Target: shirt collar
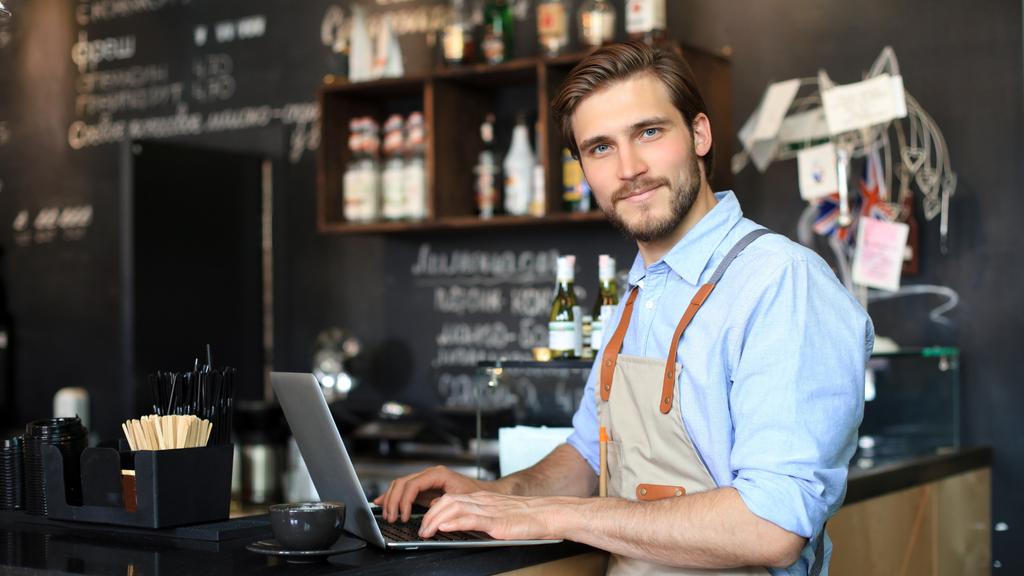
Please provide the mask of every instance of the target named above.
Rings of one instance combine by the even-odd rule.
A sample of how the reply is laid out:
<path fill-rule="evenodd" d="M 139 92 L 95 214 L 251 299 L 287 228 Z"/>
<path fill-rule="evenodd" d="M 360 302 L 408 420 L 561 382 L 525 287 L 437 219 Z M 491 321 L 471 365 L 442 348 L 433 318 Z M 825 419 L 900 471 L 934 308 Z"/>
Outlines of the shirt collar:
<path fill-rule="evenodd" d="M 743 217 L 742 210 L 732 190 L 715 193 L 717 204 L 660 260 L 652 264 L 650 269 L 663 262 L 691 285 L 697 285 L 704 270 L 715 252 L 732 229 Z M 635 285 L 645 277 L 648 269 L 645 265 L 642 256 L 638 253 L 629 273 L 628 280 L 630 286 Z"/>

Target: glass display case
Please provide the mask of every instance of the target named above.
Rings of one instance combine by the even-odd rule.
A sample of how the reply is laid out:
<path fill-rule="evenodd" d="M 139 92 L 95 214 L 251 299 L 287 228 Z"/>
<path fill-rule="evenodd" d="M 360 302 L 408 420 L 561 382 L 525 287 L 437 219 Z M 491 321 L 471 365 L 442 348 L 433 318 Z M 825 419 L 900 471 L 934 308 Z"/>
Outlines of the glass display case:
<path fill-rule="evenodd" d="M 872 354 L 865 375 L 865 401 L 864 416 L 859 432 L 858 447 L 852 465 L 866 467 L 910 456 L 930 454 L 958 448 L 960 444 L 960 414 L 959 349 L 952 347 L 919 347 Z M 582 395 L 593 360 L 557 360 L 548 362 L 516 361 L 479 362 L 477 379 L 477 446 L 486 446 L 496 440 L 497 428 L 486 416 L 500 411 L 512 414 L 512 421 L 504 424 L 535 426 L 569 426 Z"/>

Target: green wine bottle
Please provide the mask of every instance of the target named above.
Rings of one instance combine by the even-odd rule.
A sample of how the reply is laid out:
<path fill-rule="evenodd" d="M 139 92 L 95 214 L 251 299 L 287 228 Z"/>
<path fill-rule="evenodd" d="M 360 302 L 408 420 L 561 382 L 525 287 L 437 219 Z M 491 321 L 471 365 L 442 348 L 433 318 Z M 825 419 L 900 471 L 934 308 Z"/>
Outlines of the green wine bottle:
<path fill-rule="evenodd" d="M 612 315 L 618 303 L 618 292 L 615 277 L 615 259 L 606 254 L 601 254 L 599 258 L 599 289 L 592 313 L 591 347 L 595 353 L 599 351 L 603 342 L 604 330 Z"/>
<path fill-rule="evenodd" d="M 552 359 L 564 359 L 577 358 L 582 355 L 582 317 L 580 308 L 577 301 L 574 289 L 574 276 L 575 256 L 568 255 L 558 258 L 556 273 L 556 288 L 549 318 L 549 347 Z"/>

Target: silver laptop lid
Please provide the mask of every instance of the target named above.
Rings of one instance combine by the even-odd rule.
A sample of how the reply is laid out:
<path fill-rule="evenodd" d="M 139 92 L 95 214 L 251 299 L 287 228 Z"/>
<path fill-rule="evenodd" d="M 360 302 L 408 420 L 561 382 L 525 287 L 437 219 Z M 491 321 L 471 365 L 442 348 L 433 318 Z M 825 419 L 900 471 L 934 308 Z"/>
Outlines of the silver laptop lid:
<path fill-rule="evenodd" d="M 321 500 L 345 502 L 346 508 L 345 529 L 371 543 L 384 548 L 385 541 L 376 522 L 337 427 L 318 383 L 312 374 L 272 372 L 271 379 L 274 389 Z"/>
<path fill-rule="evenodd" d="M 423 548 L 482 547 L 531 545 L 556 543 L 562 540 L 497 540 L 481 533 L 479 538 L 458 541 L 442 540 L 391 541 L 385 539 L 359 482 L 354 468 L 318 383 L 312 374 L 271 372 L 272 384 L 321 500 L 346 503 L 346 530 L 382 548 L 398 548 L 408 550 Z"/>

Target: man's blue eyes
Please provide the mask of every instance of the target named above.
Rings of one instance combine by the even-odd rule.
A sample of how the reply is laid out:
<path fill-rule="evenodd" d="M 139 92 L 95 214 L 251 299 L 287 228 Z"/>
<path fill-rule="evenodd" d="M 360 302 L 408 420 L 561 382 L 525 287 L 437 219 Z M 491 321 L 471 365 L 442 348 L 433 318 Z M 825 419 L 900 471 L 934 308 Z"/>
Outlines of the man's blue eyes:
<path fill-rule="evenodd" d="M 646 129 L 641 133 L 643 137 L 647 138 L 651 138 L 658 135 L 661 129 L 656 127 Z M 607 151 L 609 147 L 607 144 L 600 144 L 591 148 L 591 154 L 601 154 Z"/>

